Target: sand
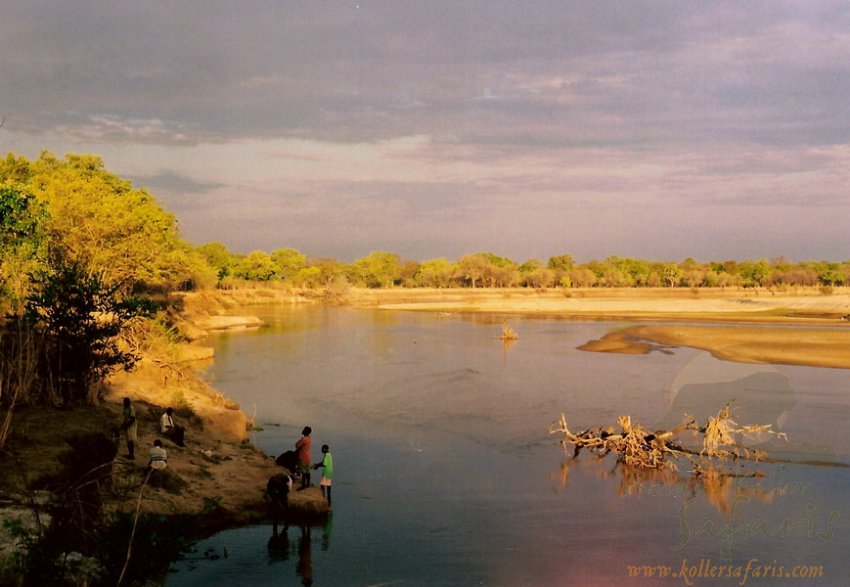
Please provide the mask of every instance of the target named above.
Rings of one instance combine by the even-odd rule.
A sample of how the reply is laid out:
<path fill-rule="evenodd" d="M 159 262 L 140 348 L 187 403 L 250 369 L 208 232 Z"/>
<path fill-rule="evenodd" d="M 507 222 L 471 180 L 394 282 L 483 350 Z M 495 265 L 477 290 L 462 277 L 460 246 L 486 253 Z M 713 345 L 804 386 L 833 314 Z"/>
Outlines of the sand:
<path fill-rule="evenodd" d="M 548 315 L 579 320 L 613 320 L 673 322 L 679 325 L 639 326 L 611 333 L 599 340 L 589 341 L 578 348 L 589 351 L 629 353 L 647 353 L 661 345 L 687 346 L 706 350 L 723 359 L 742 362 L 787 364 L 850 368 L 850 289 L 838 288 L 829 296 L 814 288 L 787 292 L 772 292 L 768 290 L 636 288 L 629 289 L 545 290 L 510 289 L 450 290 L 352 290 L 349 294 L 350 304 L 399 311 L 414 311 L 540 315 Z"/>

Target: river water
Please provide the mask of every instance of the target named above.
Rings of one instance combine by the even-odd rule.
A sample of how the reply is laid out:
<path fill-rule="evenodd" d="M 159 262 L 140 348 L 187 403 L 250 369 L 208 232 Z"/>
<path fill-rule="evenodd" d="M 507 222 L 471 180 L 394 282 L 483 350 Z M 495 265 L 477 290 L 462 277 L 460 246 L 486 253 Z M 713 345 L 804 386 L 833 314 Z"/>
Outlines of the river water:
<path fill-rule="evenodd" d="M 221 333 L 212 338 L 217 358 L 210 378 L 263 426 L 251 439 L 272 456 L 292 448 L 305 424 L 313 428 L 313 461 L 319 460 L 319 445 L 329 443 L 335 464 L 333 512 L 326 526 L 290 529 L 275 539 L 268 524 L 219 533 L 184 554 L 167 578 L 168 587 L 232 585 L 412 586 L 735 585 L 850 585 L 850 508 L 847 504 L 849 464 L 850 374 L 847 370 L 742 364 L 720 361 L 692 348 L 661 348 L 644 356 L 581 352 L 575 347 L 627 324 L 518 317 L 506 318 L 520 339 L 509 345 L 499 340 L 504 316 L 391 312 L 337 308 L 259 308 L 268 325 L 256 331 Z M 566 456 L 548 427 L 564 413 L 571 430 L 615 424 L 624 413 L 649 428 L 674 426 L 686 411 L 703 421 L 732 400 L 736 422 L 770 424 L 788 440 L 765 435 L 740 439 L 743 444 L 766 447 L 783 462 L 734 467 L 742 476 L 692 480 L 688 461 L 679 462 L 680 473 L 640 473 L 582 452 L 576 461 Z"/>

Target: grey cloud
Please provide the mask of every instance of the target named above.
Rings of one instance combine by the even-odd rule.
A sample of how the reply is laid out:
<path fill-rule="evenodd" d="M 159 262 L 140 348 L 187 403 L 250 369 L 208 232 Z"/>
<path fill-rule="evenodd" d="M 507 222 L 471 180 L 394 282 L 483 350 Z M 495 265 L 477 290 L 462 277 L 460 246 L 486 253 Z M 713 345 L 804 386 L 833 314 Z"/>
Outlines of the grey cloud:
<path fill-rule="evenodd" d="M 810 69 L 797 63 L 702 62 L 703 52 L 725 42 L 746 39 L 785 22 L 804 22 L 824 35 L 838 34 L 847 17 L 839 5 L 803 11 L 791 4 L 718 2 L 699 6 L 667 2 L 520 3 L 516 2 L 406 2 L 316 3 L 270 2 L 215 2 L 158 4 L 33 2 L 11 7 L 0 26 L 0 48 L 17 57 L 1 64 L 3 107 L 27 128 L 75 124 L 73 112 L 92 110 L 120 120 L 166 120 L 186 131 L 189 142 L 281 134 L 338 140 L 418 134 L 480 136 L 496 125 L 515 142 L 536 126 L 550 126 L 554 144 L 577 144 L 584 140 L 616 143 L 631 140 L 723 138 L 776 142 L 784 140 L 841 141 L 850 127 L 845 108 L 840 108 L 850 79 L 844 60 Z M 582 75 L 573 88 L 580 101 L 558 105 L 550 96 L 492 87 L 493 78 L 503 74 Z M 620 88 L 600 82 L 612 74 L 629 76 Z M 489 92 L 500 99 L 473 101 Z M 614 115 L 622 121 L 619 126 L 604 122 Z M 175 140 L 165 133 L 151 140 Z"/>

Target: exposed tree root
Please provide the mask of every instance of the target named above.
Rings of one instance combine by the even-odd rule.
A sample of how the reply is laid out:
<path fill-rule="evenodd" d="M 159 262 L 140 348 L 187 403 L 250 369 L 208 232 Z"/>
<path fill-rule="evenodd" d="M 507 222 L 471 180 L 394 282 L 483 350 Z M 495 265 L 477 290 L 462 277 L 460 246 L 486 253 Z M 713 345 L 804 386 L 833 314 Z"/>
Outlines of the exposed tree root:
<path fill-rule="evenodd" d="M 583 448 L 602 458 L 611 452 L 617 453 L 619 461 L 628 466 L 650 469 L 668 468 L 678 470 L 676 462 L 681 458 L 687 459 L 692 466 L 694 475 L 701 475 L 721 464 L 740 459 L 757 462 L 767 457 L 764 451 L 748 448 L 735 441 L 736 437 L 748 437 L 769 435 L 786 440 L 785 434 L 774 431 L 770 425 L 739 425 L 731 419 L 731 409 L 728 403 L 715 417 L 709 419 L 704 427 L 699 426 L 694 417 L 685 415 L 683 422 L 671 430 L 650 432 L 638 424 L 633 424 L 630 416 L 622 416 L 617 420 L 621 431 L 617 432 L 611 427 L 604 429 L 599 427 L 574 433 L 569 430 L 565 414 L 550 426 L 550 434 L 560 433 L 564 436 L 560 443 L 566 452 L 573 451 L 573 458 L 577 457 Z M 698 450 L 681 446 L 676 438 L 686 430 L 702 436 L 702 448 Z"/>

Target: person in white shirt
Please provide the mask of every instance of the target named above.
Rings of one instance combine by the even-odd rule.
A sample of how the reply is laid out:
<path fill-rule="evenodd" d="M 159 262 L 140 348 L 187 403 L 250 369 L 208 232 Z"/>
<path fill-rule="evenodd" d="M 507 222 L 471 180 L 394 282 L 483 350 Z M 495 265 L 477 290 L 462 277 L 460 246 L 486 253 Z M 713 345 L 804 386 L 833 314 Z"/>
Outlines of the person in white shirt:
<path fill-rule="evenodd" d="M 162 447 L 162 440 L 156 439 L 153 444 L 155 445 L 150 449 L 149 462 L 149 468 L 155 470 L 160 470 L 165 468 L 167 463 L 167 451 Z"/>
<path fill-rule="evenodd" d="M 166 411 L 162 416 L 160 420 L 160 428 L 163 435 L 171 440 L 180 447 L 184 447 L 185 430 L 183 427 L 176 425 L 173 419 L 173 408 L 168 407 Z"/>

